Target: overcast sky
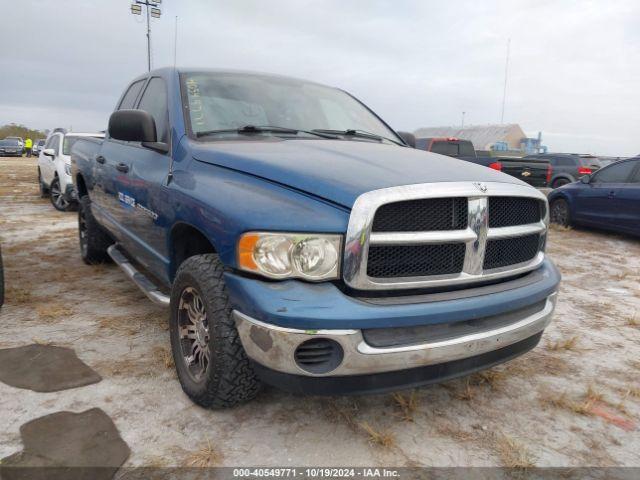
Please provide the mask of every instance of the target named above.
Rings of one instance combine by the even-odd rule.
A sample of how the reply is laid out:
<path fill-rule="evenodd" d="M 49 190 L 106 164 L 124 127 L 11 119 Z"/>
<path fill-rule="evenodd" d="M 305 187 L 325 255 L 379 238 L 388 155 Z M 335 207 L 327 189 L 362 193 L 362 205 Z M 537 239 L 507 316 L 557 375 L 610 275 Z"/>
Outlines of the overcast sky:
<path fill-rule="evenodd" d="M 286 74 L 341 87 L 356 95 L 397 129 L 412 131 L 423 126 L 460 125 L 462 111 L 466 111 L 466 124 L 499 123 L 500 117 L 507 39 L 512 38 L 505 115 L 505 123 L 518 123 L 531 137 L 542 131 L 544 143 L 553 151 L 588 152 L 604 155 L 636 155 L 640 150 L 640 0 L 558 1 L 292 0 L 162 0 L 163 17 L 152 22 L 153 66 L 160 67 L 174 64 L 174 22 L 178 15 L 177 65 L 239 69 Z M 128 0 L 0 0 L 0 124 L 15 122 L 38 128 L 71 127 L 75 130 L 105 129 L 109 114 L 127 82 L 146 70 L 145 28 L 141 17 L 130 15 Z"/>

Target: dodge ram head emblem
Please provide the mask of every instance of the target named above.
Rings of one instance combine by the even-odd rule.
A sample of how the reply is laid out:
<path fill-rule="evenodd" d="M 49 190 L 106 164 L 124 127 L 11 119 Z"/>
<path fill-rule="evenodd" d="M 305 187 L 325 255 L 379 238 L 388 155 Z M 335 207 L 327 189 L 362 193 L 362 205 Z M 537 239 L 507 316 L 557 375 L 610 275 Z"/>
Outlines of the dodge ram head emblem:
<path fill-rule="evenodd" d="M 487 188 L 486 184 L 479 182 L 473 182 L 473 185 L 479 190 L 483 193 L 487 192 Z"/>

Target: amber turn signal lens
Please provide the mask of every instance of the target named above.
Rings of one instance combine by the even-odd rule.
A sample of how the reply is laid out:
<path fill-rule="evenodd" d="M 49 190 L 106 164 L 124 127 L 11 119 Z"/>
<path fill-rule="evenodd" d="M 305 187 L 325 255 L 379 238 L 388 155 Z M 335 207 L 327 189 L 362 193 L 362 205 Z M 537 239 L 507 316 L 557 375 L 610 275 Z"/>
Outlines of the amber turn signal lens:
<path fill-rule="evenodd" d="M 260 238 L 260 236 L 256 234 L 246 234 L 241 237 L 238 246 L 238 259 L 239 267 L 251 270 L 257 270 L 258 268 L 253 257 L 255 246 Z"/>

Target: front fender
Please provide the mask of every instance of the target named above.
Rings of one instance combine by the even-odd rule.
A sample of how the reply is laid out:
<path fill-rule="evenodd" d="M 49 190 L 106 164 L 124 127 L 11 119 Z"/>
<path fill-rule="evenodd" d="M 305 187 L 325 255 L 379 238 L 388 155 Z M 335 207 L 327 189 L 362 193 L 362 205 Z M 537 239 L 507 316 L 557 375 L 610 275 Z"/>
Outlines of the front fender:
<path fill-rule="evenodd" d="M 194 160 L 190 164 L 188 170 L 176 170 L 171 185 L 172 207 L 168 213 L 174 215 L 170 224 L 185 223 L 193 226 L 204 234 L 214 246 L 223 264 L 233 268 L 237 267 L 235 249 L 239 235 L 250 230 L 327 233 L 346 233 L 349 217 L 349 210 L 285 186 L 244 173 Z"/>

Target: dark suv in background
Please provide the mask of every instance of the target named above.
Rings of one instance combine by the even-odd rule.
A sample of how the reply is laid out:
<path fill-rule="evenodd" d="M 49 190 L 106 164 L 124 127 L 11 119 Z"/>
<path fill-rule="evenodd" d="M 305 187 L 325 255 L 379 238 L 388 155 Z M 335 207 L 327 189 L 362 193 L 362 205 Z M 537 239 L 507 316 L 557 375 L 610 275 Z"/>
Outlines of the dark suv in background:
<path fill-rule="evenodd" d="M 591 175 L 602 166 L 598 158 L 590 155 L 549 153 L 547 154 L 529 155 L 524 159 L 544 159 L 550 162 L 551 168 L 551 176 L 549 186 L 553 189 L 576 181 L 585 175 Z"/>
<path fill-rule="evenodd" d="M 452 137 L 435 138 L 431 137 L 415 138 L 415 148 L 456 158 L 494 169 L 515 177 L 536 188 L 545 188 L 549 186 L 551 167 L 549 161 L 543 158 L 536 158 L 535 156 L 522 158 L 513 156 L 506 156 L 494 157 L 489 154 L 479 155 L 471 141 Z"/>

